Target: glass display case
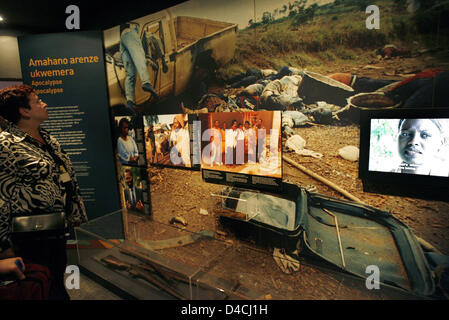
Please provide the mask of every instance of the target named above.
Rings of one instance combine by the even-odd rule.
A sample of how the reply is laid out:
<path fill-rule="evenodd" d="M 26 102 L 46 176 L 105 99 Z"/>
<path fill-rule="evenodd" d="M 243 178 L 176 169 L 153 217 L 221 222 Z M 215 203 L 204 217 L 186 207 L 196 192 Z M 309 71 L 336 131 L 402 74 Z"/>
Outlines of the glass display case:
<path fill-rule="evenodd" d="M 295 256 L 281 247 L 277 248 L 260 245 L 257 236 L 248 242 L 235 236 L 229 229 L 223 228 L 219 221 L 218 211 L 209 213 L 207 218 L 216 220 L 215 229 L 194 232 L 195 225 L 191 225 L 180 215 L 169 221 L 157 220 L 157 216 L 148 216 L 120 210 L 93 220 L 75 229 L 79 265 L 82 271 L 122 298 L 127 299 L 229 300 L 298 299 L 408 299 L 419 298 L 407 292 L 383 285 L 380 290 L 369 290 L 364 279 L 345 273 L 330 265 L 315 255 L 309 254 L 298 246 Z M 214 206 L 219 206 L 224 210 L 232 209 L 224 192 L 210 196 Z M 244 221 L 250 221 L 254 218 L 245 217 Z M 261 232 L 258 237 L 264 237 L 265 233 Z"/>
<path fill-rule="evenodd" d="M 166 299 L 197 300 L 250 299 L 259 298 L 248 289 L 241 287 L 239 280 L 232 276 L 225 270 L 219 273 L 211 272 L 222 260 L 226 260 L 232 257 L 235 246 L 231 243 L 215 238 L 215 232 L 208 230 L 196 233 L 168 224 L 163 224 L 146 217 L 139 217 L 120 210 L 91 221 L 75 229 L 79 265 L 84 272 L 118 295 L 126 299 Z M 144 239 L 139 236 L 152 229 L 151 239 Z M 127 227 L 123 227 L 125 221 Z"/>

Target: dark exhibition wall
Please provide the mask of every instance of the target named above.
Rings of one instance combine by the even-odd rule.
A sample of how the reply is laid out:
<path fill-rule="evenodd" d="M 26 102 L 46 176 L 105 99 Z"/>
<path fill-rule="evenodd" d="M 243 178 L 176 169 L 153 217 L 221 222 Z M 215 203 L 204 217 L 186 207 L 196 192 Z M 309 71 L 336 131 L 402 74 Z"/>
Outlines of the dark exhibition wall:
<path fill-rule="evenodd" d="M 20 64 L 18 58 L 17 36 L 33 34 L 67 32 L 66 24 L 66 20 L 69 14 L 66 13 L 66 7 L 73 4 L 78 6 L 81 14 L 80 30 L 103 30 L 125 21 L 137 18 L 144 12 L 152 13 L 183 2 L 178 0 L 170 0 L 168 1 L 158 1 L 144 2 L 138 1 L 130 2 L 125 10 L 117 4 L 113 5 L 108 1 L 60 1 L 56 2 L 52 1 L 5 1 L 0 4 L 0 15 L 3 19 L 0 23 L 0 44 L 3 49 L 0 55 L 0 61 L 5 62 L 0 67 L 0 78 L 21 78 Z"/>
<path fill-rule="evenodd" d="M 239 286 L 226 297 L 317 299 L 385 299 L 407 297 L 443 297 L 448 289 L 432 273 L 449 258 L 449 45 L 448 2 L 433 0 L 299 0 L 193 0 L 159 2 L 155 4 L 102 2 L 10 4 L 0 6 L 0 14 L 6 17 L 0 28 L 0 74 L 0 81 L 21 81 L 32 86 L 53 110 L 54 121 L 47 124 L 70 154 L 75 165 L 93 224 L 98 223 L 98 239 L 109 238 L 100 231 L 108 228 L 97 218 L 121 208 L 124 238 L 140 249 L 160 250 L 151 258 L 177 269 L 192 272 L 199 266 L 207 266 L 208 281 L 223 280 L 231 287 L 237 273 Z M 341 271 L 365 280 L 369 265 L 381 268 L 380 281 L 388 290 L 368 291 L 363 282 L 342 282 Z M 80 31 L 66 30 L 66 6 L 76 3 L 80 10 Z M 107 250 L 89 260 L 89 268 L 112 269 Z M 316 271 L 314 263 L 334 271 Z M 115 247 L 115 258 L 124 258 Z M 216 260 L 217 251 L 225 256 Z"/>
<path fill-rule="evenodd" d="M 12 1 L 2 3 L 0 7 L 1 11 L 1 15 L 6 21 L 0 24 L 0 30 L 10 29 L 29 34 L 63 32 L 67 31 L 65 22 L 67 18 L 66 8 L 71 5 L 77 5 L 80 10 L 81 16 L 80 30 L 101 30 L 119 24 L 124 21 L 131 20 L 141 16 L 143 12 L 148 13 L 156 12 L 169 7 L 184 2 L 180 0 L 153 1 L 149 2 L 135 1 L 130 1 L 125 5 L 114 4 L 109 1 L 60 1 L 56 2 L 47 0 L 37 2 L 24 0 L 26 1 Z"/>
<path fill-rule="evenodd" d="M 22 64 L 23 83 L 32 85 L 36 93 L 49 105 L 48 110 L 50 119 L 43 124 L 44 128 L 50 131 L 69 155 L 77 175 L 86 209 L 91 219 L 118 210 L 116 184 L 114 177 L 110 173 L 114 171 L 110 144 L 104 143 L 111 140 L 107 109 L 107 101 L 103 53 L 101 42 L 102 34 L 98 31 L 86 32 L 24 36 L 19 37 L 19 47 Z M 57 58 L 53 61 L 50 57 Z M 55 43 L 59 44 L 56 48 Z"/>

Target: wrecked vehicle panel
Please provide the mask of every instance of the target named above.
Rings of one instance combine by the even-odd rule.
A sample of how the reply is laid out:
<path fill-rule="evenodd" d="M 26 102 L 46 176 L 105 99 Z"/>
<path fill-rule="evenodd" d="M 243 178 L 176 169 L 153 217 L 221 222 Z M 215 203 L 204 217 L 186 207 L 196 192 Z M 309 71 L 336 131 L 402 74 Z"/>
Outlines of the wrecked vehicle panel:
<path fill-rule="evenodd" d="M 301 205 L 305 195 L 302 189 L 299 194 L 292 192 L 288 193 L 287 196 L 282 196 L 243 189 L 227 187 L 222 191 L 222 209 L 215 212 L 219 214 L 220 222 L 231 229 L 238 236 L 258 242 L 264 245 L 268 245 L 276 247 L 285 248 L 290 251 L 295 250 L 301 232 L 300 223 L 301 217 L 304 209 Z M 239 215 L 235 215 L 231 213 L 239 213 Z"/>
<path fill-rule="evenodd" d="M 396 287 L 423 296 L 431 296 L 435 290 L 432 274 L 422 249 L 411 229 L 389 213 L 378 209 L 357 203 L 306 192 L 303 188 L 285 182 L 283 195 L 278 195 L 227 187 L 223 192 L 222 211 L 218 210 L 220 222 L 235 232 L 237 236 L 253 240 L 261 244 L 284 249 L 291 253 L 302 244 L 313 254 L 345 271 L 363 278 L 369 276 L 366 272 L 368 266 L 375 266 L 379 269 L 380 283 Z"/>
<path fill-rule="evenodd" d="M 170 10 L 164 10 L 129 22 L 134 26 L 138 26 L 139 36 L 145 51 L 145 56 L 151 83 L 160 99 L 172 95 L 176 96 L 184 92 L 194 77 L 195 68 L 216 68 L 225 64 L 231 60 L 234 55 L 236 40 L 237 24 L 185 16 L 173 16 Z M 106 67 L 110 101 L 110 106 L 126 106 L 126 99 L 123 91 L 126 73 L 120 51 L 120 40 L 118 26 L 105 31 L 105 38 L 110 40 L 105 44 L 106 50 Z M 141 88 L 141 80 L 139 75 L 136 80 L 135 91 L 135 101 L 138 106 L 152 98 L 149 94 Z M 161 53 L 157 56 L 152 55 L 147 39 L 152 36 L 159 40 Z"/>
<path fill-rule="evenodd" d="M 302 224 L 304 229 L 303 237 L 305 245 L 314 253 L 346 271 L 362 277 L 366 276 L 366 267 L 371 266 L 378 266 L 380 273 L 380 282 L 386 284 L 395 286 L 420 295 L 430 295 L 435 291 L 429 267 L 419 244 L 411 229 L 387 212 L 381 211 L 377 209 L 347 201 L 311 194 L 308 198 L 308 208 Z"/>

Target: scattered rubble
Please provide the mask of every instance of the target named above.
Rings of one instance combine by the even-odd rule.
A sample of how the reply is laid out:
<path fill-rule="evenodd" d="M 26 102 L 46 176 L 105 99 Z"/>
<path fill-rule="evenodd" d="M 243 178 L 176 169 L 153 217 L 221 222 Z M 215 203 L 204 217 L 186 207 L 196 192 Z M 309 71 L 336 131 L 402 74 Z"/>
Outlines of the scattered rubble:
<path fill-rule="evenodd" d="M 355 161 L 354 162 L 359 160 L 359 148 L 358 148 L 354 146 L 346 146 L 344 147 L 339 149 L 338 152 L 338 153 L 343 159 L 351 161 Z"/>
<path fill-rule="evenodd" d="M 187 226 L 188 223 L 187 223 L 186 219 L 181 216 L 178 216 L 171 218 L 169 222 L 170 224 L 179 223 L 183 225 L 183 226 Z"/>
<path fill-rule="evenodd" d="M 300 136 L 296 134 L 287 139 L 287 140 L 285 144 L 285 148 L 293 150 L 296 153 L 300 155 L 306 156 L 310 156 L 319 159 L 323 157 L 324 156 L 320 153 L 315 152 L 311 150 L 305 149 L 306 141 Z"/>
<path fill-rule="evenodd" d="M 291 274 L 295 272 L 299 271 L 300 265 L 299 261 L 290 256 L 285 253 L 284 249 L 274 248 L 273 255 L 273 257 L 277 265 L 281 270 L 283 272 L 286 274 Z"/>

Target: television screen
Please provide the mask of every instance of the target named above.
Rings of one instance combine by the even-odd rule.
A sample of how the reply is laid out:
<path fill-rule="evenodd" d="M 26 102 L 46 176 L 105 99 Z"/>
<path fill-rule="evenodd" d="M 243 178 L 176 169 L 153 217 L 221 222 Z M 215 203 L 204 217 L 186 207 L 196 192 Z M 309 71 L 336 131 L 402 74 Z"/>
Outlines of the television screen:
<path fill-rule="evenodd" d="M 404 118 L 400 119 L 371 119 L 369 158 L 369 171 L 416 174 L 422 175 L 444 177 L 449 177 L 449 118 L 445 119 L 437 118 L 422 118 L 418 119 L 412 118 Z"/>
<path fill-rule="evenodd" d="M 429 108 L 397 108 L 386 110 L 365 110 L 360 113 L 360 144 L 359 177 L 363 183 L 363 191 L 370 192 L 447 201 L 449 197 L 449 108 Z"/>
<path fill-rule="evenodd" d="M 370 123 L 369 156 L 368 167 L 369 171 L 379 172 L 402 173 L 418 175 L 441 177 L 449 177 L 449 118 L 409 118 L 381 119 L 371 118 Z"/>

